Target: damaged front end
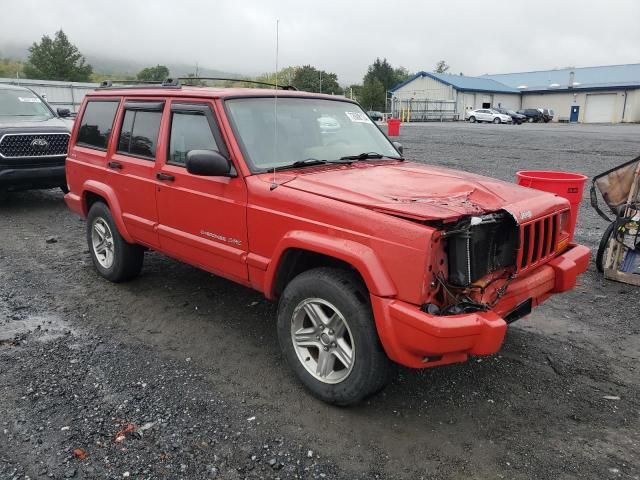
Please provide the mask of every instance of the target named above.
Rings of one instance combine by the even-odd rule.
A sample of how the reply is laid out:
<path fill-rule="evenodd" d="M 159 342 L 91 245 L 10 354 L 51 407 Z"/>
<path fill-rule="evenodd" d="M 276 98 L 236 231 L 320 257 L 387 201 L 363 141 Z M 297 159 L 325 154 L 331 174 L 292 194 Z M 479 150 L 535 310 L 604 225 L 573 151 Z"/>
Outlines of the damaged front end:
<path fill-rule="evenodd" d="M 467 288 L 489 274 L 508 267 L 515 267 L 517 253 L 519 228 L 512 216 L 506 212 L 499 212 L 485 215 L 466 218 L 460 221 L 450 230 L 442 234 L 447 240 L 448 266 L 448 281 L 452 286 Z"/>
<path fill-rule="evenodd" d="M 435 273 L 433 285 L 439 288 L 439 303 L 429 303 L 422 306 L 423 311 L 433 315 L 451 315 L 490 310 L 505 292 L 517 269 L 517 261 L 520 238 L 520 228 L 512 215 L 505 211 L 477 216 L 465 217 L 447 227 L 441 235 L 444 240 L 445 255 L 447 259 L 446 270 Z M 487 295 L 490 291 L 494 295 Z"/>
<path fill-rule="evenodd" d="M 445 255 L 447 262 L 445 270 L 435 273 L 433 283 L 439 290 L 436 302 L 423 305 L 423 311 L 437 315 L 451 315 L 492 310 L 507 292 L 510 284 L 520 273 L 532 270 L 549 261 L 568 245 L 568 232 L 566 232 L 567 211 L 558 212 L 519 223 L 511 213 L 504 210 L 479 216 L 465 217 L 445 228 L 441 235 L 444 240 Z M 512 321 L 528 314 L 531 309 L 531 302 L 527 299 L 517 306 L 508 320 Z"/>

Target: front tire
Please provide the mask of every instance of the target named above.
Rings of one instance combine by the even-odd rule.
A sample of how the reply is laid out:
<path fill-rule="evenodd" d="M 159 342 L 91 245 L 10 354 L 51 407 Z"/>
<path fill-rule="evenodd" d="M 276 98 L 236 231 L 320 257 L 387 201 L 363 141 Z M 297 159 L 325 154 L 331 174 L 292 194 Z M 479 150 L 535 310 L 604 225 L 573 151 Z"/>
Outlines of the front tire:
<path fill-rule="evenodd" d="M 530 123 L 534 123 L 534 121 L 535 121 L 533 117 L 529 117 L 527 121 Z"/>
<path fill-rule="evenodd" d="M 87 219 L 87 240 L 90 253 L 96 270 L 106 279 L 116 283 L 128 280 L 138 276 L 142 268 L 144 257 L 144 250 L 141 246 L 127 243 L 118 231 L 108 206 L 101 202 L 96 202 L 90 208 Z"/>
<path fill-rule="evenodd" d="M 493 121 L 494 124 L 499 124 L 501 123 L 501 119 L 499 118 L 495 118 Z"/>
<path fill-rule="evenodd" d="M 278 339 L 288 364 L 308 390 L 315 396 L 326 402 L 343 406 L 355 404 L 384 387 L 390 381 L 391 363 L 380 344 L 366 288 L 354 273 L 344 270 L 323 267 L 304 272 L 293 279 L 286 287 L 280 299 L 278 313 Z"/>

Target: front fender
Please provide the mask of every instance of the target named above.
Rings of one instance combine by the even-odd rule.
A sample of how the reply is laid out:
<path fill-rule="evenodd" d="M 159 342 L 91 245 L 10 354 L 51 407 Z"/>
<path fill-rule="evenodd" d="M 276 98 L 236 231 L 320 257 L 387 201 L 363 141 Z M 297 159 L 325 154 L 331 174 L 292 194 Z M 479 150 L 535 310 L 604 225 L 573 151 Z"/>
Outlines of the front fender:
<path fill-rule="evenodd" d="M 119 202 L 115 193 L 111 187 L 102 183 L 92 180 L 87 180 L 83 185 L 82 190 L 83 194 L 83 213 L 86 218 L 88 211 L 86 197 L 87 193 L 91 192 L 104 198 L 106 201 L 117 228 L 122 237 L 129 243 L 135 243 L 133 238 L 130 235 L 123 221 L 122 212 Z"/>
<path fill-rule="evenodd" d="M 276 275 L 284 253 L 289 249 L 299 249 L 321 254 L 341 260 L 353 266 L 361 275 L 370 293 L 382 297 L 393 297 L 397 295 L 396 287 L 387 272 L 382 263 L 371 248 L 361 243 L 320 233 L 305 231 L 289 231 L 278 243 L 266 271 L 264 287 L 265 295 L 269 298 L 273 298 Z"/>

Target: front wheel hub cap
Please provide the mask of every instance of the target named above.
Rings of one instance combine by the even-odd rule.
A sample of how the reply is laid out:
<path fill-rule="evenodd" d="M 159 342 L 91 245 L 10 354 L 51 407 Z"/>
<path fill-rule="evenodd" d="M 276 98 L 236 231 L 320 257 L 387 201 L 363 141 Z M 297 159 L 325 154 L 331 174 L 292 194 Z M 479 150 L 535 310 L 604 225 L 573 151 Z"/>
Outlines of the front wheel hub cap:
<path fill-rule="evenodd" d="M 355 361 L 355 345 L 351 331 L 345 318 L 335 306 L 326 300 L 318 298 L 310 298 L 302 301 L 294 310 L 291 323 L 291 339 L 298 358 L 307 371 L 317 380 L 324 383 L 333 384 L 339 383 L 346 379 L 351 372 Z"/>
<path fill-rule="evenodd" d="M 97 218 L 94 222 L 92 227 L 91 236 L 93 252 L 96 259 L 102 268 L 109 269 L 113 265 L 114 259 L 114 241 L 112 232 L 107 222 L 102 218 Z"/>

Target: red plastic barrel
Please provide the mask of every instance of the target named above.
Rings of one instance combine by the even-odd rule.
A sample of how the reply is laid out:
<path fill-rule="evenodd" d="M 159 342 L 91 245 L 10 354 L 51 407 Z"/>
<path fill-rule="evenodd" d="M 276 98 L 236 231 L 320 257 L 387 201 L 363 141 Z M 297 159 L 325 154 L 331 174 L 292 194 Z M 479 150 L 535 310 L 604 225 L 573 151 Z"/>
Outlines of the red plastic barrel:
<path fill-rule="evenodd" d="M 387 120 L 388 130 L 388 135 L 391 136 L 399 136 L 400 132 L 400 127 L 401 121 L 398 119 L 394 118 L 390 118 Z"/>
<path fill-rule="evenodd" d="M 583 196 L 584 187 L 587 177 L 581 174 L 569 172 L 549 171 L 520 171 L 516 173 L 518 184 L 526 187 L 533 188 L 547 192 L 553 193 L 567 199 L 571 203 L 570 226 L 571 240 L 572 242 L 578 215 L 579 206 Z"/>

